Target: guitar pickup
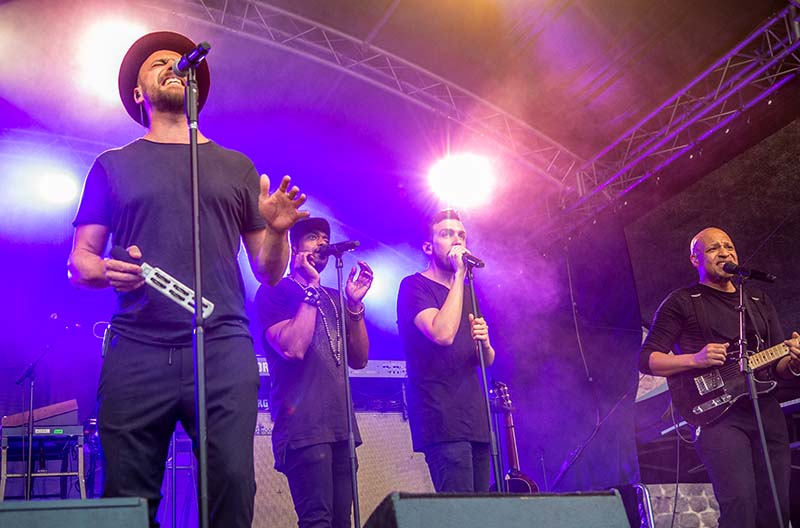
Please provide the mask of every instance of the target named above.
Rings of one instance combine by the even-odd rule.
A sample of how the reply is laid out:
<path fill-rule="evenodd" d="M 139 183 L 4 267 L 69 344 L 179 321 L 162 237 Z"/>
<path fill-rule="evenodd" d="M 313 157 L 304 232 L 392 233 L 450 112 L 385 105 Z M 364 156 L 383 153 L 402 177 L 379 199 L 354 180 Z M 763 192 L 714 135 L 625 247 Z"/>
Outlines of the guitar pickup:
<path fill-rule="evenodd" d="M 708 401 L 700 405 L 695 406 L 692 410 L 693 414 L 698 415 L 713 409 L 722 405 L 726 404 L 732 400 L 732 396 L 728 394 L 725 394 L 721 396 Z"/>
<path fill-rule="evenodd" d="M 713 371 L 700 376 L 695 377 L 694 380 L 699 395 L 704 395 L 714 391 L 724 386 L 724 382 L 722 377 L 718 370 L 713 370 Z"/>

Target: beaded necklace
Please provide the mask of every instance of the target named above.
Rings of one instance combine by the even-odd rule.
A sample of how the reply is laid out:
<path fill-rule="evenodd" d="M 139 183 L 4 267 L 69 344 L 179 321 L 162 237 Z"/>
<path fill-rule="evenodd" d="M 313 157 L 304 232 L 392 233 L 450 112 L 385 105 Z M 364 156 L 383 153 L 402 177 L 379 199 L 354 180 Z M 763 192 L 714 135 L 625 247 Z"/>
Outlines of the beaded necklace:
<path fill-rule="evenodd" d="M 333 309 L 335 317 L 336 331 L 335 339 L 331 334 L 331 330 L 329 325 L 328 318 L 323 310 L 320 302 L 317 303 L 317 308 L 321 316 L 323 324 L 328 340 L 333 358 L 337 366 L 340 366 L 342 361 L 342 339 L 341 324 L 339 316 L 339 312 L 336 304 L 331 296 L 324 287 L 320 286 L 318 290 L 322 291 L 324 295 L 329 301 Z M 292 276 L 288 275 L 289 279 L 305 290 L 307 286 L 304 286 Z"/>

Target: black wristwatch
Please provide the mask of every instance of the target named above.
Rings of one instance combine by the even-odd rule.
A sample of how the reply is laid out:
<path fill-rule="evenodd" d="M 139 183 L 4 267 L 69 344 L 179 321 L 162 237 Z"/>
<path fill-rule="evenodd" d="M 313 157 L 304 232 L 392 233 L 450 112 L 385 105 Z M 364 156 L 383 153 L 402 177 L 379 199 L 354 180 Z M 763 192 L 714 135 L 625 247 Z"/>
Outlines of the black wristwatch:
<path fill-rule="evenodd" d="M 316 307 L 319 303 L 320 294 L 318 289 L 312 286 L 307 286 L 309 287 L 304 288 L 304 295 L 303 302 Z"/>

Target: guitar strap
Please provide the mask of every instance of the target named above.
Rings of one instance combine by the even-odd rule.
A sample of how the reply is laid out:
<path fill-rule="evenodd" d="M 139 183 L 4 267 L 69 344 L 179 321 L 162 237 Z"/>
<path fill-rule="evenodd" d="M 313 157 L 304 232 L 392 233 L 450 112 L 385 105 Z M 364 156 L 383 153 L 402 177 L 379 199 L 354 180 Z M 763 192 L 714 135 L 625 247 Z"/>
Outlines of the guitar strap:
<path fill-rule="evenodd" d="M 750 325 L 759 340 L 767 346 L 773 345 L 772 340 L 773 336 L 770 335 L 771 327 L 769 317 L 765 314 L 762 297 L 746 295 L 744 302 Z M 773 364 L 761 374 L 767 379 L 776 380 L 780 379 L 776 370 L 777 364 Z M 763 323 L 765 328 L 765 337 L 761 336 L 755 321 L 755 313 L 757 312 Z"/>
<path fill-rule="evenodd" d="M 711 343 L 713 340 L 706 310 L 701 298 L 702 296 L 700 285 L 694 285 L 688 289 L 695 313 L 697 321 L 704 339 L 706 343 Z"/>
<path fill-rule="evenodd" d="M 749 321 L 748 321 L 755 334 L 767 345 L 771 345 L 770 324 L 768 319 L 762 309 L 761 297 L 752 297 L 749 295 L 745 295 L 744 302 Z M 758 326 L 755 320 L 755 313 L 759 313 L 758 314 L 764 324 L 766 331 L 766 336 L 761 336 L 758 330 Z"/>

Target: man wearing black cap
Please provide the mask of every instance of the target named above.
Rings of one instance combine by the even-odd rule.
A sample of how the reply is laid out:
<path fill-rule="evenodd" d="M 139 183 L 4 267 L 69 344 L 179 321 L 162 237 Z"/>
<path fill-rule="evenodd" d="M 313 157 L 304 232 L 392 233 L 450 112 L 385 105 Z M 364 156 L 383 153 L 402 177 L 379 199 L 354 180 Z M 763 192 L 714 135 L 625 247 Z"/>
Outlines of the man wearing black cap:
<path fill-rule="evenodd" d="M 155 519 L 170 438 L 179 419 L 194 442 L 197 438 L 193 383 L 192 314 L 152 288 L 145 288 L 140 265 L 103 257 L 108 242 L 126 248 L 132 260 L 143 258 L 188 285 L 193 285 L 193 272 L 188 128 L 184 113 L 184 80 L 173 73 L 172 64 L 196 46 L 190 39 L 173 32 L 157 32 L 146 35 L 134 43 L 122 61 L 119 74 L 119 94 L 129 115 L 148 130 L 143 138 L 100 155 L 89 170 L 76 219 L 73 247 L 68 265 L 70 279 L 76 285 L 93 288 L 113 287 L 118 295 L 118 308 L 112 318 L 98 392 L 100 437 L 105 457 L 104 496 L 138 496 L 148 499 L 151 526 L 158 526 Z M 242 154 L 224 148 L 198 133 L 200 164 L 200 195 L 204 296 L 215 304 L 213 314 L 205 320 L 209 490 L 209 510 L 212 527 L 250 527 L 255 493 L 253 441 L 257 409 L 258 371 L 244 307 L 244 287 L 236 256 L 243 240 L 255 276 L 264 284 L 278 281 L 288 261 L 288 229 L 308 213 L 297 210 L 306 199 L 285 177 L 276 193 L 269 194 L 269 178 L 257 174 L 251 161 Z M 197 70 L 200 108 L 206 102 L 210 84 L 209 66 L 204 61 Z"/>
<path fill-rule="evenodd" d="M 321 527 L 349 528 L 353 497 L 350 469 L 347 418 L 347 406 L 353 403 L 345 401 L 344 370 L 342 363 L 342 330 L 339 323 L 339 291 L 320 286 L 320 275 L 329 260 L 318 252 L 329 242 L 330 226 L 324 218 L 310 218 L 297 222 L 290 232 L 292 255 L 290 274 L 273 288 L 261 286 L 255 298 L 270 375 L 270 408 L 274 422 L 272 441 L 276 468 L 287 476 L 300 528 Z M 369 346 L 362 300 L 372 284 L 373 273 L 366 262 L 358 261 L 359 271 L 353 266 L 345 284 L 347 326 L 348 366 L 360 370 L 367 365 Z M 354 422 L 356 444 L 362 443 Z"/>

